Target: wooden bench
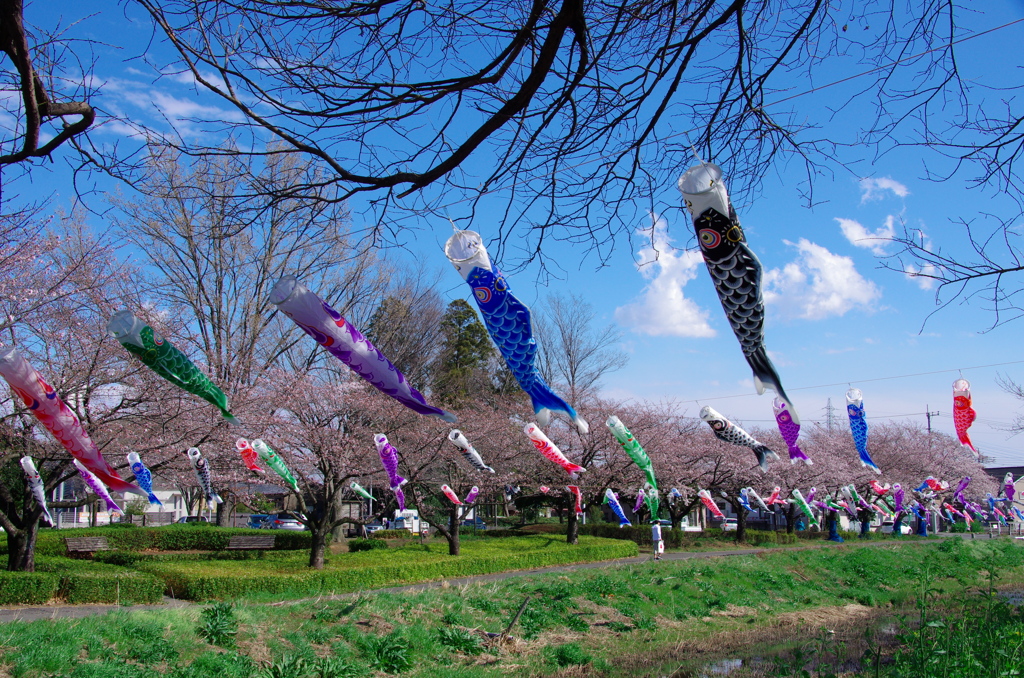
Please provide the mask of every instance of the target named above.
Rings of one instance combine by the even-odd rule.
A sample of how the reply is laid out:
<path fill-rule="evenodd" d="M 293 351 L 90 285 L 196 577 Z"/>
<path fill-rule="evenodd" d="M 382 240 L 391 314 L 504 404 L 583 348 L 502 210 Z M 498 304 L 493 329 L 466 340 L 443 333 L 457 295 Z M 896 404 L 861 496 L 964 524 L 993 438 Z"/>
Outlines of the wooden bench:
<path fill-rule="evenodd" d="M 269 550 L 274 548 L 275 544 L 276 536 L 272 535 L 268 536 L 234 536 L 230 538 L 227 550 Z"/>
<path fill-rule="evenodd" d="M 90 554 L 99 551 L 111 550 L 106 537 L 65 537 L 66 547 L 69 555 L 76 554 Z"/>

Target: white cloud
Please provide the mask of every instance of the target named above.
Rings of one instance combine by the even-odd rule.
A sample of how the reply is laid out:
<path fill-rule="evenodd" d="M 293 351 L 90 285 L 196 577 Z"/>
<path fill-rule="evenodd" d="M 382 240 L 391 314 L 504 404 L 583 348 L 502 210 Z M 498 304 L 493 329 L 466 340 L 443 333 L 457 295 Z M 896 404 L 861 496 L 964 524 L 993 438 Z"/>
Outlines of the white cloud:
<path fill-rule="evenodd" d="M 775 304 L 784 312 L 796 317 L 815 320 L 844 315 L 850 310 L 859 307 L 870 310 L 874 302 L 881 298 L 881 292 L 876 285 L 858 273 L 851 258 L 834 254 L 824 247 L 802 238 L 798 243 L 784 242 L 798 250 L 798 258 L 780 269 L 769 270 L 763 275 L 765 303 Z"/>
<path fill-rule="evenodd" d="M 936 282 L 932 277 L 938 273 L 938 268 L 928 263 L 920 268 L 908 263 L 904 268 L 904 273 L 923 290 L 929 290 L 934 289 Z"/>
<path fill-rule="evenodd" d="M 640 251 L 637 266 L 642 276 L 649 281 L 639 296 L 629 303 L 614 310 L 617 323 L 639 333 L 657 336 L 664 335 L 688 337 L 713 337 L 717 333 L 708 323 L 709 312 L 684 296 L 684 286 L 696 277 L 698 269 L 703 265 L 703 258 L 698 251 L 680 251 L 672 247 L 665 220 L 658 217 L 652 229 L 641 229 L 641 233 L 650 233 L 651 243 Z"/>
<path fill-rule="evenodd" d="M 869 177 L 860 179 L 860 185 L 862 193 L 861 199 L 861 203 L 880 200 L 884 198 L 886 190 L 891 192 L 897 197 L 904 198 L 911 193 L 906 186 L 890 177 L 881 177 L 877 178 Z"/>
<path fill-rule="evenodd" d="M 886 254 L 886 248 L 895 233 L 895 216 L 889 215 L 882 226 L 874 231 L 870 231 L 864 226 L 855 220 L 842 218 L 835 218 L 839 225 L 844 235 L 850 243 L 857 247 L 869 249 L 875 254 L 881 256 Z"/>

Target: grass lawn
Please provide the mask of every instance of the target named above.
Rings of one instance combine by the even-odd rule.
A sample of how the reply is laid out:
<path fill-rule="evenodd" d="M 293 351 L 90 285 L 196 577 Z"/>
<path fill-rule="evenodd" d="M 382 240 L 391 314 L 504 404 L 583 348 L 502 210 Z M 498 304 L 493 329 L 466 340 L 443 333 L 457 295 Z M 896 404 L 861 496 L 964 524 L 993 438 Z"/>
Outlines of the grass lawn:
<path fill-rule="evenodd" d="M 814 610 L 883 609 L 912 603 L 929 587 L 947 596 L 986 583 L 988 571 L 999 571 L 1002 585 L 1024 582 L 1024 548 L 1010 540 L 960 541 L 895 542 L 866 549 L 857 544 L 802 551 L 781 550 L 749 556 L 619 566 L 561 574 L 524 575 L 497 582 L 406 593 L 364 593 L 342 599 L 270 604 L 250 602 L 154 612 L 123 612 L 87 619 L 4 624 L 0 669 L 13 677 L 194 678 L 311 678 L 399 674 L 416 678 L 498 676 L 670 675 L 679 669 L 679 652 L 700 643 L 704 647 L 723 647 L 728 634 L 746 633 L 765 640 L 778 625 L 800 618 L 815 619 Z M 526 600 L 527 606 L 511 634 L 516 638 L 499 647 L 482 632 L 501 632 Z M 798 627 L 811 637 L 819 633 L 813 621 Z"/>

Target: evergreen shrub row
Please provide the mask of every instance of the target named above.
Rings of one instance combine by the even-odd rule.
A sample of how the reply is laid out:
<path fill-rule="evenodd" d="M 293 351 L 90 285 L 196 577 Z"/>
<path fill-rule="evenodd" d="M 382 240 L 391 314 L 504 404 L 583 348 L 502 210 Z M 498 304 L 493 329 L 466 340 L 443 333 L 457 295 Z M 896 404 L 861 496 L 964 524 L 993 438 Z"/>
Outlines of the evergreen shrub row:
<path fill-rule="evenodd" d="M 349 552 L 354 552 L 367 551 L 377 549 L 388 549 L 388 543 L 382 539 L 370 538 L 358 538 L 349 540 L 347 544 Z"/>
<path fill-rule="evenodd" d="M 72 604 L 95 603 L 155 603 L 162 600 L 164 585 L 158 578 L 150 574 L 128 570 L 103 564 L 63 559 L 38 559 L 36 573 L 0 571 L 0 604 L 44 604 L 53 599 Z"/>
<path fill-rule="evenodd" d="M 650 525 L 626 526 L 622 527 L 609 523 L 597 523 L 579 526 L 580 534 L 616 539 L 629 540 L 641 545 L 652 545 Z M 735 533 L 715 531 L 690 532 L 662 528 L 662 537 L 666 547 L 675 548 L 694 546 L 714 540 L 724 540 L 732 541 Z M 797 536 L 779 531 L 769 531 L 746 529 L 746 542 L 753 545 L 770 544 L 791 544 L 796 542 Z M 823 538 L 822 533 L 814 533 L 813 538 Z"/>
<path fill-rule="evenodd" d="M 46 556 L 61 556 L 66 554 L 65 537 L 106 537 L 111 548 L 126 551 L 156 550 L 163 551 L 177 551 L 190 550 L 217 551 L 225 549 L 231 537 L 241 535 L 267 535 L 267 531 L 242 528 L 219 528 L 210 526 L 202 528 L 191 525 L 171 525 L 151 528 L 113 529 L 109 526 L 93 528 L 53 529 L 43 529 L 38 532 L 36 554 Z M 306 532 L 274 531 L 275 541 L 275 550 L 302 550 L 311 548 L 311 534 Z M 6 534 L 0 537 L 0 553 L 7 554 Z"/>
<path fill-rule="evenodd" d="M 320 571 L 299 567 L 271 569 L 259 564 L 242 562 L 198 563 L 163 562 L 140 565 L 146 571 L 164 579 L 167 593 L 177 598 L 200 601 L 229 599 L 253 593 L 286 594 L 293 596 L 328 595 L 426 581 L 574 563 L 631 557 L 639 554 L 636 545 L 630 542 L 582 538 L 580 544 L 572 546 L 558 540 L 526 537 L 518 540 L 473 542 L 484 547 L 465 550 L 457 557 L 446 556 L 446 549 L 424 550 L 417 546 L 332 557 L 330 564 Z"/>

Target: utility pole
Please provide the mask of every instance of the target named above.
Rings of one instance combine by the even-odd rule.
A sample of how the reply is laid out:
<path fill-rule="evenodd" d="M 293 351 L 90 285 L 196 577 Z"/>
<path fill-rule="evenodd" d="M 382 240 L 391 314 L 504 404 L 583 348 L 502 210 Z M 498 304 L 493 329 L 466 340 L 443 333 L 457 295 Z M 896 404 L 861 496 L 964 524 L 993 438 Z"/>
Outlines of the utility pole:
<path fill-rule="evenodd" d="M 932 430 L 931 421 L 932 416 L 940 416 L 940 412 L 936 411 L 932 412 L 927 404 L 926 405 L 927 429 L 928 433 L 931 434 Z"/>

